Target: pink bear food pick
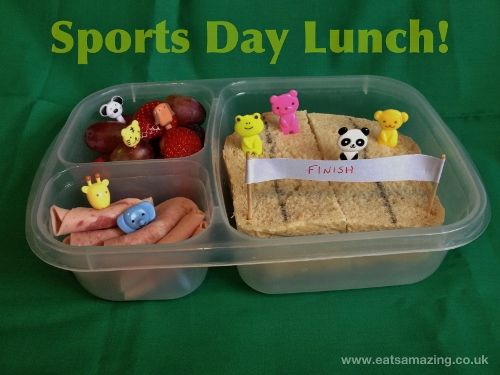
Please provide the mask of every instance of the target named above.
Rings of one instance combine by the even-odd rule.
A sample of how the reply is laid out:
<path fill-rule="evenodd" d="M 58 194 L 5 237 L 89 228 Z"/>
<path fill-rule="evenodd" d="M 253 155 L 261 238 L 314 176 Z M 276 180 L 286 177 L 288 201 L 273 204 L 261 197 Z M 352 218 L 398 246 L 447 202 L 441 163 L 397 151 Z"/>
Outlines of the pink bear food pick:
<path fill-rule="evenodd" d="M 274 95 L 270 97 L 270 102 L 272 106 L 272 112 L 279 116 L 279 122 L 281 130 L 285 135 L 288 134 L 298 133 L 300 130 L 299 123 L 296 117 L 296 112 L 299 106 L 298 94 L 296 90 L 290 90 L 289 92 L 284 94 L 278 95 Z"/>

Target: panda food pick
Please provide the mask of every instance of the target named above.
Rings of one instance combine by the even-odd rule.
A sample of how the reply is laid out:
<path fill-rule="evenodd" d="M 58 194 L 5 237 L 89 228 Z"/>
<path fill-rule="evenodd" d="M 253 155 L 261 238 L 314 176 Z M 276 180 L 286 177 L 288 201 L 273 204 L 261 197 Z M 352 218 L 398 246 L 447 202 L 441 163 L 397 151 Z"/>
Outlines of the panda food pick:
<path fill-rule="evenodd" d="M 338 141 L 338 145 L 341 150 L 340 157 L 341 160 L 354 160 L 358 159 L 359 152 L 363 150 L 367 145 L 369 132 L 368 128 L 364 127 L 360 129 L 347 129 L 347 127 L 343 127 L 338 130 L 339 137 Z"/>

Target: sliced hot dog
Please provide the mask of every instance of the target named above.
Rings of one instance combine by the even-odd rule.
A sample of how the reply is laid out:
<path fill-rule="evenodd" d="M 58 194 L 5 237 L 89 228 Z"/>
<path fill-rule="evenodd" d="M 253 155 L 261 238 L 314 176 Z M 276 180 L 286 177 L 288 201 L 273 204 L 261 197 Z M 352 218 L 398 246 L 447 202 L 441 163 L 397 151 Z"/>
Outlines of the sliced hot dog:
<path fill-rule="evenodd" d="M 115 202 L 106 208 L 98 210 L 93 208 L 83 207 L 79 207 L 68 210 L 54 205 L 50 209 L 51 222 L 53 233 L 57 236 L 77 232 L 111 228 L 115 226 L 117 217 L 125 210 L 129 207 L 140 202 L 140 199 L 132 198 L 127 198 Z M 151 202 L 151 197 L 147 199 Z"/>
<path fill-rule="evenodd" d="M 117 237 L 122 235 L 124 233 L 118 228 L 112 228 L 108 229 L 104 229 L 96 230 L 81 232 L 77 232 L 69 234 L 64 240 L 64 242 L 70 245 L 79 246 L 99 246 L 103 245 L 104 241 L 113 238 Z"/>
<path fill-rule="evenodd" d="M 186 215 L 176 224 L 174 228 L 170 231 L 162 238 L 156 243 L 160 244 L 173 243 L 181 241 L 190 238 L 202 223 L 205 217 L 204 213 L 200 211 L 196 212 L 191 212 Z"/>
<path fill-rule="evenodd" d="M 197 235 L 205 230 L 207 226 L 207 223 L 204 219 L 198 226 L 193 233 L 191 237 L 193 237 Z"/>

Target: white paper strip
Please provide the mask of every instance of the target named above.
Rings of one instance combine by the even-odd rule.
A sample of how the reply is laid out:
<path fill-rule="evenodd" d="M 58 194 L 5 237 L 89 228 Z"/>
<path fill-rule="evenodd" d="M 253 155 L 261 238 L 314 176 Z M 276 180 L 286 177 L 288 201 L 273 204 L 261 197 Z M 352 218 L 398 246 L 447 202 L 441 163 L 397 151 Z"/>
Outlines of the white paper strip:
<path fill-rule="evenodd" d="M 294 179 L 322 181 L 357 182 L 375 182 L 411 180 L 416 181 L 432 181 L 438 183 L 440 178 L 445 160 L 427 155 L 413 154 L 371 159 L 347 160 L 315 160 L 275 158 L 267 159 L 254 158 L 247 161 L 246 183 L 256 183 L 275 180 L 288 179 Z"/>

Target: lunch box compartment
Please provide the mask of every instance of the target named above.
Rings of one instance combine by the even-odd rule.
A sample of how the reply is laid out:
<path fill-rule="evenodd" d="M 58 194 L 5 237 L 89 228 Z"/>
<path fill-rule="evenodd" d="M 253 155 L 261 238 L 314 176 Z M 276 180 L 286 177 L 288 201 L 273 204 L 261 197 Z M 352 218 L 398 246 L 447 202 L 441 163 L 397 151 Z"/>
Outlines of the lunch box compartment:
<path fill-rule="evenodd" d="M 196 242 L 198 236 L 202 237 L 203 233 L 188 240 L 168 245 L 139 245 L 123 247 L 119 246 L 88 246 L 82 247 L 65 245 L 62 240 L 65 236 L 55 239 L 50 228 L 49 209 L 53 205 L 65 208 L 89 206 L 81 189 L 85 181 L 85 176 L 94 176 L 98 171 L 102 179 L 108 178 L 112 201 L 133 197 L 141 199 L 152 197 L 155 204 L 174 197 L 184 197 L 193 200 L 206 214 L 207 226 L 210 226 L 213 209 L 208 172 L 198 162 L 183 160 L 173 160 L 168 163 L 158 160 L 143 163 L 130 162 L 94 164 L 85 164 L 71 167 L 49 179 L 42 194 L 39 209 L 36 213 L 37 235 L 46 240 L 40 250 L 45 249 L 39 255 L 44 261 L 66 268 L 80 271 L 75 272 L 76 277 L 84 287 L 94 295 L 110 300 L 153 299 L 169 299 L 181 297 L 192 292 L 202 283 L 207 271 L 206 267 L 192 268 L 188 267 L 176 268 L 163 268 L 154 252 L 160 248 L 166 252 L 174 252 L 178 246 L 184 242 Z M 115 271 L 98 271 L 103 268 L 110 269 L 120 269 Z M 120 264 L 115 261 L 118 257 Z"/>
<path fill-rule="evenodd" d="M 110 121 L 117 121 L 110 118 L 101 116 L 99 112 L 101 105 L 105 104 L 114 96 L 121 96 L 123 100 L 124 115 L 133 116 L 140 106 L 149 101 L 158 100 L 164 100 L 168 95 L 175 94 L 192 96 L 202 104 L 206 111 L 205 121 L 202 125 L 206 128 L 211 110 L 211 105 L 213 101 L 213 93 L 207 86 L 187 82 L 185 83 L 171 83 L 125 84 L 102 90 L 89 96 L 81 101 L 72 112 L 64 128 L 61 132 L 55 149 L 59 159 L 66 166 L 76 163 L 84 163 L 93 161 L 100 153 L 90 149 L 84 142 L 86 129 L 95 122 Z M 203 149 L 190 157 L 198 160 Z"/>
<path fill-rule="evenodd" d="M 172 269 L 161 269 L 129 270 L 94 272 L 74 272 L 76 278 L 85 289 L 92 294 L 103 299 L 118 301 L 141 300 L 155 300 L 174 299 L 186 296 L 196 290 L 203 282 L 207 272 L 207 268 L 176 268 Z"/>

